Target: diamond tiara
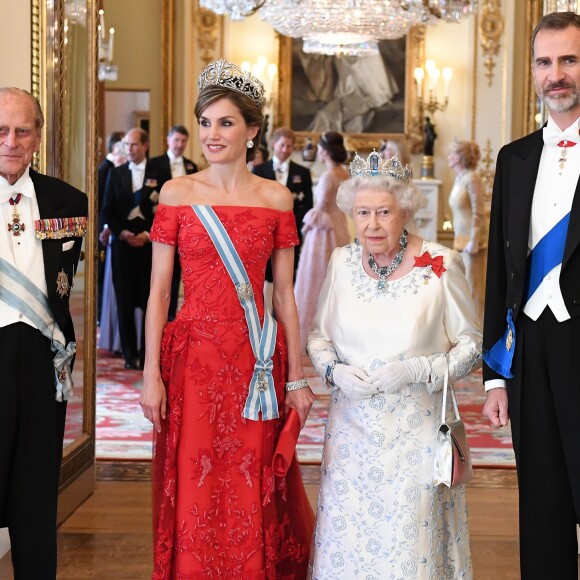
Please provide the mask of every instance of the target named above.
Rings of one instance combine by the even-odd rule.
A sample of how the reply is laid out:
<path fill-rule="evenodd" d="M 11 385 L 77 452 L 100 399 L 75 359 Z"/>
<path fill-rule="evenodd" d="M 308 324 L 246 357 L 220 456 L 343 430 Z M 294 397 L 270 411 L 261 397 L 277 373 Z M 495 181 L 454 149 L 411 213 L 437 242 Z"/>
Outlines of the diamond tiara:
<path fill-rule="evenodd" d="M 236 91 L 250 97 L 261 108 L 265 102 L 265 90 L 261 81 L 255 77 L 249 72 L 245 72 L 237 65 L 224 59 L 220 59 L 209 64 L 203 71 L 198 79 L 198 87 L 200 91 L 209 86 L 222 86 Z"/>
<path fill-rule="evenodd" d="M 372 176 L 385 175 L 393 178 L 398 181 L 409 183 L 413 176 L 412 168 L 408 165 L 403 166 L 396 155 L 384 162 L 380 154 L 373 149 L 365 161 L 357 154 L 349 167 L 350 178 L 353 178 L 362 175 Z"/>

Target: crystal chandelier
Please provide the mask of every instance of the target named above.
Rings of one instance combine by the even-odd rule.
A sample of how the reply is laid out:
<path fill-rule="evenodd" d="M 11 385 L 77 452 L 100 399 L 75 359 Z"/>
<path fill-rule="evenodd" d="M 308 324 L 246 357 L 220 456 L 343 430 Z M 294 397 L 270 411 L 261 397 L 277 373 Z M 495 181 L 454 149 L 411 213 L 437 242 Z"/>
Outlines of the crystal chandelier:
<path fill-rule="evenodd" d="M 544 0 L 543 13 L 546 14 L 553 12 L 568 12 L 566 11 L 575 12 L 576 14 L 580 14 L 580 1 L 576 0 Z"/>
<path fill-rule="evenodd" d="M 200 0 L 200 6 L 205 9 L 212 11 L 220 15 L 228 15 L 233 21 L 239 21 L 252 14 L 264 4 L 264 0 Z"/>
<path fill-rule="evenodd" d="M 201 5 L 219 14 L 229 14 L 232 19 L 239 19 L 258 11 L 261 18 L 271 24 L 276 31 L 286 36 L 304 39 L 304 51 L 327 54 L 363 55 L 378 54 L 378 40 L 399 38 L 406 35 L 411 27 L 418 24 L 430 24 L 439 20 L 456 21 L 477 10 L 478 0 L 201 0 Z"/>
<path fill-rule="evenodd" d="M 342 53 L 352 55 L 372 54 L 378 52 L 378 40 L 404 36 L 414 24 L 421 21 L 422 11 L 418 12 L 411 6 L 404 10 L 400 2 L 384 0 L 288 0 L 268 0 L 260 10 L 260 17 L 270 23 L 276 31 L 286 36 L 304 39 L 304 51 L 331 54 Z"/>

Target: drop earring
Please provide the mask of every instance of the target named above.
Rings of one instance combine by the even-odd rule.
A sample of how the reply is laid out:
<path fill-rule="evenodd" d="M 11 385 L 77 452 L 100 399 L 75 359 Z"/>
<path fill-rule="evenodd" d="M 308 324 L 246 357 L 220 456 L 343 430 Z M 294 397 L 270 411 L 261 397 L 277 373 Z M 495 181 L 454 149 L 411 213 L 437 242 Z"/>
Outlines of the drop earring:
<path fill-rule="evenodd" d="M 250 149 L 254 147 L 254 143 L 251 139 L 246 142 L 246 146 L 249 150 Z"/>

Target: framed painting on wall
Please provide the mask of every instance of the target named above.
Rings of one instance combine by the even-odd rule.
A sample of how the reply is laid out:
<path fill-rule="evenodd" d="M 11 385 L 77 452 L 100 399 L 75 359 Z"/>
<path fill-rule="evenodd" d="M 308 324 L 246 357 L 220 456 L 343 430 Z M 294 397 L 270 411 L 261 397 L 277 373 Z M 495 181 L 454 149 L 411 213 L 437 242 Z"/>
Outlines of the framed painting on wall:
<path fill-rule="evenodd" d="M 279 91 L 277 125 L 289 126 L 297 133 L 299 140 L 298 146 L 308 137 L 316 138 L 322 132 L 333 130 L 346 134 L 349 149 L 366 150 L 379 146 L 380 139 L 405 135 L 410 139 L 412 145 L 422 141 L 421 123 L 417 115 L 416 89 L 412 70 L 422 63 L 424 54 L 424 27 L 417 27 L 405 38 L 393 40 L 382 40 L 379 44 L 379 54 L 370 56 L 336 56 L 303 53 L 302 40 L 279 36 Z"/>

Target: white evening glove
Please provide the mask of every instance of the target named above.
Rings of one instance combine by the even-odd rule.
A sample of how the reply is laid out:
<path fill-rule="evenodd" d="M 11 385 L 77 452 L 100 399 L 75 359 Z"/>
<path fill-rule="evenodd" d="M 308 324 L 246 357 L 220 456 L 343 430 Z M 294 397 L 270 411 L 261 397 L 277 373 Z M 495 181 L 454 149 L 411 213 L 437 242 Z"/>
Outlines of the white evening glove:
<path fill-rule="evenodd" d="M 369 381 L 381 392 L 388 394 L 392 394 L 398 392 L 410 384 L 428 382 L 431 372 L 431 368 L 428 360 L 425 356 L 411 358 L 406 360 L 397 360 L 384 364 L 374 371 L 369 377 Z"/>
<path fill-rule="evenodd" d="M 473 255 L 477 254 L 479 251 L 479 245 L 476 239 L 471 239 L 466 245 L 464 248 L 463 252 L 468 254 Z"/>
<path fill-rule="evenodd" d="M 349 398 L 356 399 L 362 399 L 369 398 L 373 395 L 377 394 L 377 388 L 369 382 L 369 378 L 365 371 L 355 366 L 344 364 L 337 364 L 333 371 L 333 381 L 337 387 L 341 389 Z"/>

